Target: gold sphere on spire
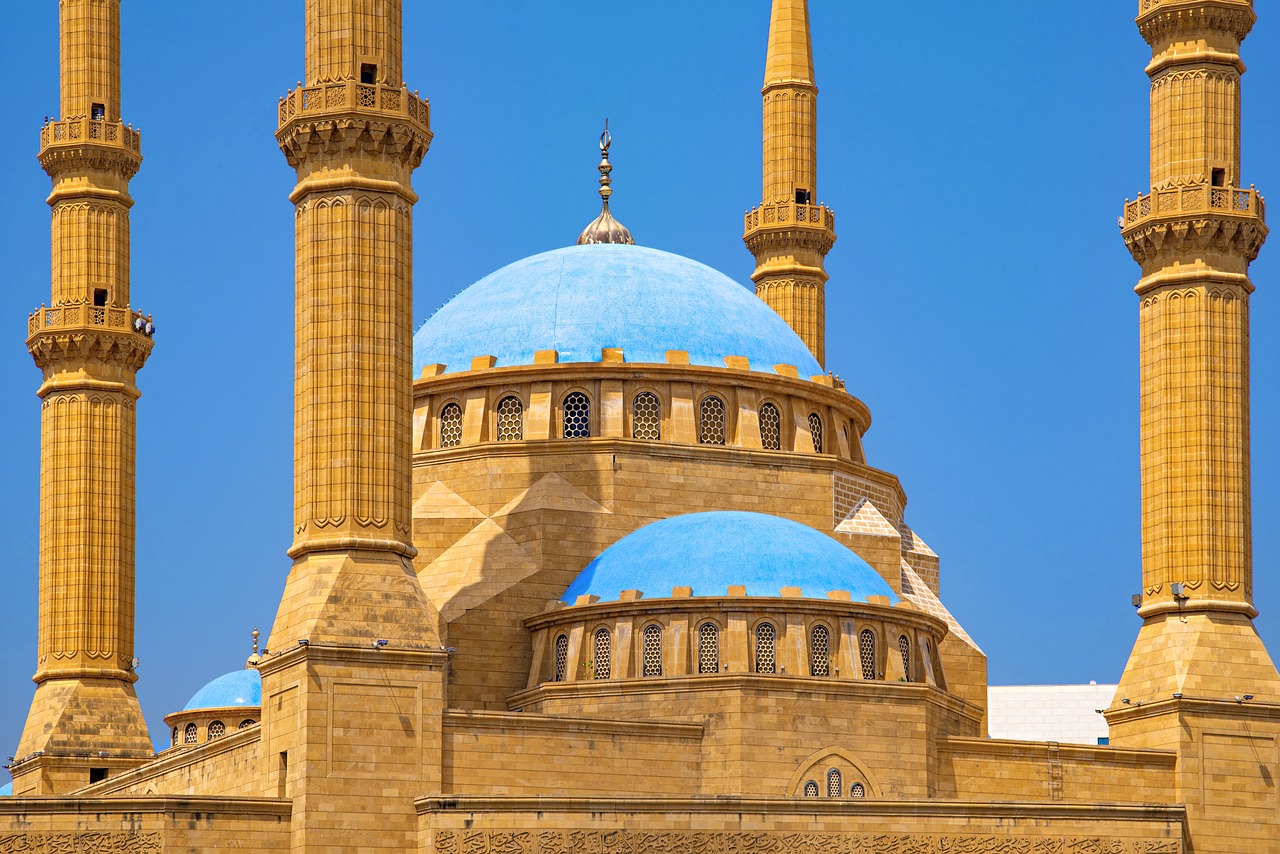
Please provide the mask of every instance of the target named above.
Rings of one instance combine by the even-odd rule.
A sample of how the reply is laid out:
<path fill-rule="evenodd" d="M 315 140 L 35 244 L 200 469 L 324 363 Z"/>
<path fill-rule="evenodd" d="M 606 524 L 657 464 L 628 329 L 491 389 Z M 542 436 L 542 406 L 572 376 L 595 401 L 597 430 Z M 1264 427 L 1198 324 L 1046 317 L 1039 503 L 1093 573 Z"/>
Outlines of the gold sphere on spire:
<path fill-rule="evenodd" d="M 599 191 L 603 202 L 601 214 L 582 232 L 577 241 L 577 245 L 598 244 L 617 244 L 634 245 L 634 240 L 630 231 L 613 217 L 609 208 L 609 200 L 612 194 L 610 174 L 613 168 L 609 160 L 609 151 L 612 139 L 606 118 L 604 131 L 601 136 L 599 144 L 602 155 L 602 159 L 598 168 L 601 174 Z"/>

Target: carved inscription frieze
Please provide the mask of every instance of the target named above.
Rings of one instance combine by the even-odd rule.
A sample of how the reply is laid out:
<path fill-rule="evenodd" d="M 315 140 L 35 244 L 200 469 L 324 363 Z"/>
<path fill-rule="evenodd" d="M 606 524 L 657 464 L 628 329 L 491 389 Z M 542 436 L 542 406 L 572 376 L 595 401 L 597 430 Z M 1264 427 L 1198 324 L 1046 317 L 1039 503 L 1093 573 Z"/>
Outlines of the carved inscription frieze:
<path fill-rule="evenodd" d="M 161 833 L 141 833 L 107 832 L 103 833 L 29 833 L 0 835 L 0 854 L 162 854 L 163 845 Z"/>
<path fill-rule="evenodd" d="M 435 854 L 1182 854 L 1180 840 L 1129 841 L 1094 837 L 1020 838 L 985 836 L 935 836 L 891 834 L 686 832 L 580 831 L 459 831 L 439 830 L 435 832 Z"/>

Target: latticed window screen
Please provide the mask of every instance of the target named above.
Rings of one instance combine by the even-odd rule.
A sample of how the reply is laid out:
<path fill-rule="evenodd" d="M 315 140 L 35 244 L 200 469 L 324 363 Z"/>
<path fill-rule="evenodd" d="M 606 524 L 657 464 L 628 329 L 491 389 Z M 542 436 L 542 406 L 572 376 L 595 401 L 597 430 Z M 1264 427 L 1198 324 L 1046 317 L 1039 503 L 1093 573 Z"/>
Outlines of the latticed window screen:
<path fill-rule="evenodd" d="M 859 636 L 859 651 L 863 680 L 876 680 L 876 641 L 874 632 L 869 629 L 863 629 Z"/>
<path fill-rule="evenodd" d="M 773 625 L 766 623 L 762 623 L 756 627 L 755 671 L 759 673 L 776 673 L 776 631 Z"/>
<path fill-rule="evenodd" d="M 828 627 L 821 625 L 816 625 L 812 630 L 810 643 L 811 671 L 811 676 L 825 677 L 830 675 L 830 633 Z"/>
<path fill-rule="evenodd" d="M 718 625 L 709 622 L 701 625 L 699 629 L 698 667 L 698 673 L 719 673 Z"/>
<path fill-rule="evenodd" d="M 662 676 L 662 628 L 657 625 L 650 625 L 643 630 L 642 675 L 647 676 Z"/>
<path fill-rule="evenodd" d="M 239 725 L 238 729 L 244 729 L 251 726 L 255 725 L 256 721 L 251 719 L 247 719 L 242 721 Z"/>
<path fill-rule="evenodd" d="M 819 796 L 819 788 L 816 781 L 810 780 L 805 782 L 804 787 L 804 796 L 816 798 Z"/>
<path fill-rule="evenodd" d="M 459 446 L 462 441 L 462 409 L 457 403 L 450 403 L 441 411 L 440 444 L 441 448 L 449 448 Z"/>
<path fill-rule="evenodd" d="M 561 682 L 565 680 L 568 655 L 568 649 L 569 641 L 566 635 L 561 634 L 556 638 L 555 645 L 555 668 L 554 681 Z"/>
<path fill-rule="evenodd" d="M 815 453 L 821 454 L 824 453 L 824 447 L 823 424 L 821 417 L 816 413 L 811 413 L 808 420 Z"/>
<path fill-rule="evenodd" d="M 857 799 L 865 799 L 866 795 L 865 786 L 861 783 L 854 783 L 850 789 L 850 797 Z"/>
<path fill-rule="evenodd" d="M 781 418 L 778 408 L 771 403 L 765 403 L 759 409 L 759 419 L 762 447 L 766 450 L 781 450 Z"/>
<path fill-rule="evenodd" d="M 654 393 L 644 392 L 636 396 L 633 402 L 633 438 L 647 440 L 659 440 L 661 413 L 659 399 Z"/>
<path fill-rule="evenodd" d="M 828 770 L 827 775 L 827 797 L 836 798 L 841 797 L 843 792 L 841 772 L 837 769 L 833 768 Z"/>
<path fill-rule="evenodd" d="M 904 675 L 908 682 L 912 681 L 911 664 L 911 656 L 910 641 L 907 636 L 903 635 L 898 639 L 898 644 L 902 659 Z"/>
<path fill-rule="evenodd" d="M 193 744 L 197 743 L 198 731 L 196 724 L 192 723 L 186 726 L 184 733 L 184 744 Z"/>
<path fill-rule="evenodd" d="M 608 629 L 602 628 L 595 633 L 594 640 L 594 679 L 609 679 L 611 675 L 611 635 Z"/>
<path fill-rule="evenodd" d="M 573 392 L 565 397 L 563 404 L 563 427 L 562 434 L 565 439 L 590 438 L 590 420 L 591 410 L 590 401 L 586 394 L 579 392 Z"/>
<path fill-rule="evenodd" d="M 725 406 L 723 401 L 715 396 L 708 396 L 702 399 L 700 410 L 700 431 L 699 440 L 701 444 L 720 445 L 726 445 L 725 416 Z"/>
<path fill-rule="evenodd" d="M 226 729 L 225 724 L 221 721 L 214 721 L 209 724 L 208 731 L 208 739 L 211 740 L 219 738 L 225 735 Z"/>
<path fill-rule="evenodd" d="M 523 439 L 523 407 L 521 401 L 516 397 L 510 396 L 503 399 L 499 404 L 497 409 L 498 423 L 497 437 L 498 441 L 519 441 Z"/>

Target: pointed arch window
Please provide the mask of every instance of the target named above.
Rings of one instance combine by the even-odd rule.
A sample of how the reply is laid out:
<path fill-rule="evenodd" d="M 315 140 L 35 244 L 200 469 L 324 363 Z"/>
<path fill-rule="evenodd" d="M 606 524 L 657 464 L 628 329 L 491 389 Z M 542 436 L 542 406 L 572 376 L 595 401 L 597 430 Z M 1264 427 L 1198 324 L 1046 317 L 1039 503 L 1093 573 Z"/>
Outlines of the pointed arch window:
<path fill-rule="evenodd" d="M 841 797 L 843 790 L 841 773 L 837 768 L 832 768 L 828 770 L 826 777 L 827 783 L 827 797 L 833 798 L 837 798 Z"/>
<path fill-rule="evenodd" d="M 709 395 L 703 398 L 700 407 L 700 425 L 699 440 L 701 444 L 716 445 L 726 445 L 726 411 L 724 401 L 715 395 Z"/>
<path fill-rule="evenodd" d="M 453 448 L 461 445 L 463 432 L 462 426 L 463 416 L 461 407 L 456 403 L 450 403 L 441 411 L 440 422 L 440 448 Z"/>
<path fill-rule="evenodd" d="M 633 399 L 632 424 L 632 436 L 636 439 L 656 441 L 660 439 L 661 429 L 661 411 L 660 402 L 657 396 L 650 392 L 642 392 Z"/>
<path fill-rule="evenodd" d="M 755 632 L 755 673 L 775 673 L 777 668 L 776 657 L 776 629 L 772 624 L 765 622 L 758 625 Z"/>
<path fill-rule="evenodd" d="M 523 439 L 523 405 L 519 398 L 511 395 L 501 400 L 497 408 L 498 427 L 497 438 L 499 442 L 514 441 L 519 441 Z"/>
<path fill-rule="evenodd" d="M 821 417 L 816 413 L 811 413 L 808 419 L 811 436 L 815 453 L 820 454 L 824 453 L 824 440 L 823 423 Z"/>
<path fill-rule="evenodd" d="M 825 625 L 817 625 L 812 629 L 810 641 L 810 665 L 811 675 L 817 677 L 828 677 L 831 671 L 830 662 L 830 631 Z"/>
<path fill-rule="evenodd" d="M 642 676 L 662 676 L 662 627 L 655 624 L 645 627 L 642 636 Z"/>
<path fill-rule="evenodd" d="M 859 636 L 859 651 L 863 680 L 876 680 L 876 640 L 874 632 L 870 629 L 863 629 Z"/>
<path fill-rule="evenodd" d="M 905 681 L 912 682 L 911 661 L 911 646 L 909 638 L 905 635 L 901 635 L 898 640 L 898 644 L 902 659 Z"/>
<path fill-rule="evenodd" d="M 562 436 L 567 439 L 589 438 L 591 434 L 591 405 L 590 400 L 586 394 L 581 392 L 572 392 L 564 398 L 562 409 Z"/>
<path fill-rule="evenodd" d="M 606 627 L 597 630 L 594 636 L 594 658 L 593 667 L 595 679 L 609 679 L 611 675 L 611 633 Z"/>
<path fill-rule="evenodd" d="M 781 417 L 778 409 L 773 403 L 764 403 L 759 409 L 759 419 L 762 448 L 766 450 L 781 450 Z"/>
<path fill-rule="evenodd" d="M 569 643 L 567 635 L 561 634 L 556 638 L 555 645 L 555 662 L 554 681 L 559 682 L 565 681 L 568 656 L 568 645 Z"/>
<path fill-rule="evenodd" d="M 718 626 L 711 622 L 706 622 L 699 627 L 698 672 L 702 674 L 719 672 L 719 633 Z"/>

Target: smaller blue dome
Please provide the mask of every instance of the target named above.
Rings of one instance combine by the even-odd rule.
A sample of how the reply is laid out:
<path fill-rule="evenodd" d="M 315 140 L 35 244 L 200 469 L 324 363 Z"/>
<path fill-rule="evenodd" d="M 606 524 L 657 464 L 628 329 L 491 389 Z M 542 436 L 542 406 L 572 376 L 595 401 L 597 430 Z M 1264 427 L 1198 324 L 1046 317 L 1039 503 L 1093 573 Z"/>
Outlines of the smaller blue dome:
<path fill-rule="evenodd" d="M 886 596 L 892 602 L 900 601 L 888 583 L 864 560 L 832 538 L 808 526 L 766 514 L 718 511 L 683 515 L 652 523 L 619 540 L 588 565 L 568 588 L 561 600 L 570 604 L 583 594 L 598 596 L 601 601 L 616 601 L 623 590 L 640 590 L 652 598 L 665 598 L 676 586 L 692 586 L 694 596 L 726 596 L 730 586 L 745 586 L 747 596 L 778 597 L 783 587 L 799 587 L 804 598 L 826 598 L 827 591 L 849 591 L 854 601 L 864 601 L 869 596 Z"/>
<path fill-rule="evenodd" d="M 10 783 L 0 787 L 0 797 L 11 797 L 13 793 L 12 790 L 13 785 L 14 784 Z"/>
<path fill-rule="evenodd" d="M 257 670 L 251 668 L 230 673 L 220 677 L 207 684 L 195 694 L 182 710 L 186 711 L 230 707 L 260 707 L 262 698 L 261 677 Z"/>

